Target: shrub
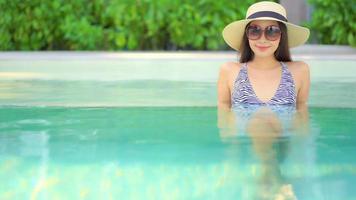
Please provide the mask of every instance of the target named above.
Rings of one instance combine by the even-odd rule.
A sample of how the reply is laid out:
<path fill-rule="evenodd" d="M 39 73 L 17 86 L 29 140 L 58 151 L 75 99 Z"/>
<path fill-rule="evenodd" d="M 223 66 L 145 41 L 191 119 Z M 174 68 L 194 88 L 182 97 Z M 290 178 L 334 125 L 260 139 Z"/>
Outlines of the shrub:
<path fill-rule="evenodd" d="M 351 1 L 339 0 L 308 0 L 313 7 L 312 20 L 306 25 L 312 30 L 312 34 L 317 38 L 320 43 L 327 44 L 347 44 L 351 46 L 356 47 L 356 38 L 355 34 L 356 26 L 356 4 Z"/>
<path fill-rule="evenodd" d="M 24 0 L 0 0 L 0 9 L 2 13 L 0 20 L 0 50 L 7 50 L 174 50 L 179 49 L 214 50 L 227 48 L 221 36 L 221 31 L 226 24 L 234 20 L 244 18 L 245 12 L 248 6 L 258 0 L 218 0 L 125 0 Z"/>

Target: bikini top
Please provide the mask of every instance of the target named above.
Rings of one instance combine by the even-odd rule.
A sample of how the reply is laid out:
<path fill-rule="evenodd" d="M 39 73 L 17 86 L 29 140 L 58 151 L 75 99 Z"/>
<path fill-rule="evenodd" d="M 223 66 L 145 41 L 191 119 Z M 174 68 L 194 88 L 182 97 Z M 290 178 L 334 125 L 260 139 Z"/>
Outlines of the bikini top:
<path fill-rule="evenodd" d="M 249 80 L 247 70 L 247 63 L 243 63 L 238 75 L 234 83 L 233 90 L 231 96 L 231 100 L 232 108 L 236 104 L 247 104 L 270 105 L 287 105 L 296 104 L 296 99 L 295 86 L 293 78 L 286 64 L 280 61 L 282 68 L 282 74 L 281 78 L 280 83 L 274 95 L 268 102 L 264 102 L 259 99 L 255 93 Z"/>

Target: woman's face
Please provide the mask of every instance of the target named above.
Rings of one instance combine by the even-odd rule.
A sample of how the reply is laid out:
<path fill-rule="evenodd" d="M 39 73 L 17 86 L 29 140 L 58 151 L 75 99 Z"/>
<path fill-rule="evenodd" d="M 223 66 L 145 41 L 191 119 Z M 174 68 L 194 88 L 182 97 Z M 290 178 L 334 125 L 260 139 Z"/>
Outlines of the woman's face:
<path fill-rule="evenodd" d="M 261 28 L 263 33 L 259 39 L 248 39 L 251 50 L 254 52 L 255 56 L 262 57 L 268 57 L 272 55 L 274 55 L 274 53 L 277 49 L 279 45 L 280 39 L 280 34 L 276 36 L 275 34 L 273 40 L 270 39 L 272 38 L 267 39 L 266 36 L 265 31 L 266 27 L 269 27 L 273 25 L 275 27 L 279 27 L 277 21 L 269 20 L 255 20 L 257 21 L 252 21 L 249 26 L 253 26 L 256 27 Z"/>

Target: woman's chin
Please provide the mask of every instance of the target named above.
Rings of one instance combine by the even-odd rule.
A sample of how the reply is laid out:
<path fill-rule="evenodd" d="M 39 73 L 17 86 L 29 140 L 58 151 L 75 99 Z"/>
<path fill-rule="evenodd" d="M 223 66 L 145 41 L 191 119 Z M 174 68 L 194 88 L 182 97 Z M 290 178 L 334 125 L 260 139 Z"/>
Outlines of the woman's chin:
<path fill-rule="evenodd" d="M 264 58 L 273 56 L 274 55 L 273 52 L 257 52 L 259 51 L 255 52 L 254 54 L 256 57 L 260 57 Z"/>
<path fill-rule="evenodd" d="M 255 56 L 260 57 L 269 57 L 274 55 L 274 49 L 270 47 L 271 48 L 264 49 L 260 49 L 256 47 L 251 49 L 253 50 Z"/>

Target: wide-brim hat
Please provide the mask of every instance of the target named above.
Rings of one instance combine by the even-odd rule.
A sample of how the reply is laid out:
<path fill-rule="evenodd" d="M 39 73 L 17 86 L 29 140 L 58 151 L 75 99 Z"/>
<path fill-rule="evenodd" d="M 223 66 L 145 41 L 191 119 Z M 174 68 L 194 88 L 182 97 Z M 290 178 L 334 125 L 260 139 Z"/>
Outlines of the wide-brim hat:
<path fill-rule="evenodd" d="M 232 22 L 225 27 L 222 32 L 223 37 L 226 43 L 235 50 L 239 50 L 245 30 L 246 25 L 250 22 L 256 20 L 273 20 L 281 22 L 285 24 L 287 28 L 288 40 L 288 44 L 290 48 L 298 46 L 304 44 L 307 40 L 309 36 L 310 32 L 308 28 L 302 27 L 288 22 L 287 18 L 286 11 L 283 6 L 277 3 L 273 2 L 266 1 L 262 1 L 251 5 L 248 9 L 246 15 L 245 19 Z"/>

